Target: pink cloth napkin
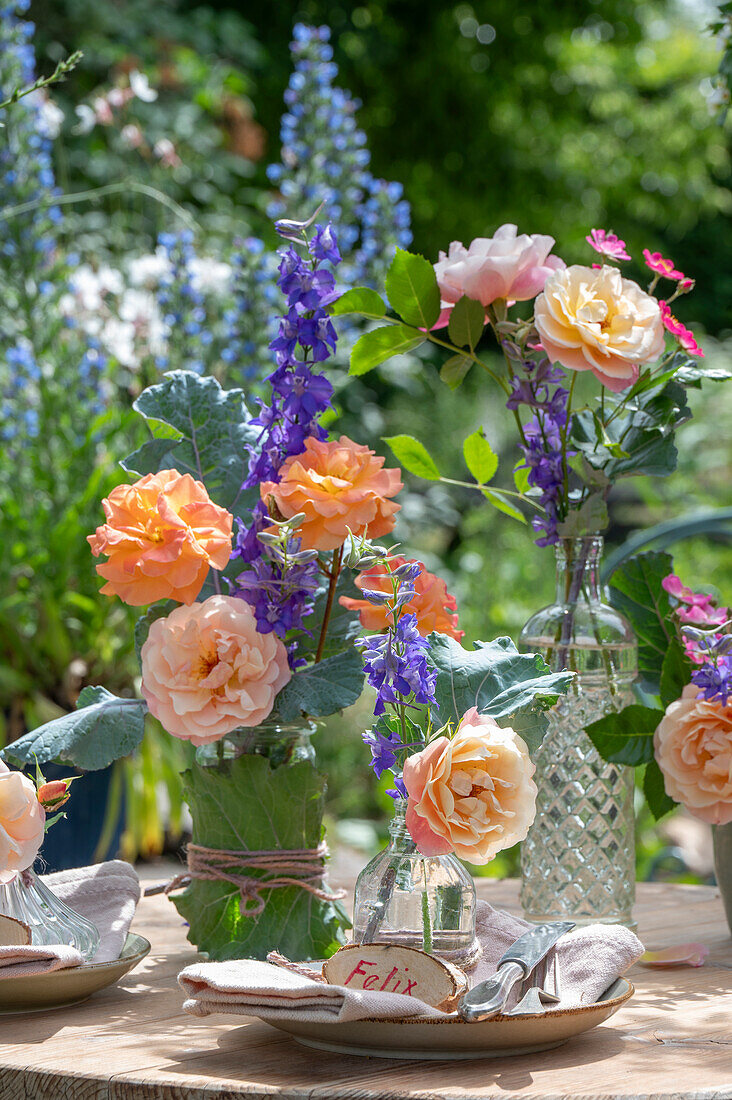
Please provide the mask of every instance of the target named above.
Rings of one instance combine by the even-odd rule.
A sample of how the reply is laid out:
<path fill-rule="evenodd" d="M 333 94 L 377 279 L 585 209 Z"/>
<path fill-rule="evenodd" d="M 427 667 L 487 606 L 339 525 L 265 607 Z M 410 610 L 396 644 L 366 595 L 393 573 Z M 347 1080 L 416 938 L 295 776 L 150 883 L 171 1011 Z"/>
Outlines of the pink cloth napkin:
<path fill-rule="evenodd" d="M 411 1016 L 444 1017 L 448 1015 L 411 996 L 323 984 L 269 963 L 252 960 L 234 960 L 220 963 L 196 963 L 184 969 L 177 979 L 185 994 L 184 1011 L 200 1017 L 216 1013 L 251 1015 L 266 1019 L 286 1019 L 319 1022 L 342 1022 L 370 1018 L 389 1018 Z M 643 945 L 631 931 L 622 926 L 594 925 L 579 929 L 563 937 L 556 948 L 561 978 L 561 999 L 559 1009 L 593 1003 L 643 953 Z M 531 926 L 528 922 L 492 907 L 487 902 L 478 902 L 476 914 L 476 934 L 482 949 L 482 957 L 468 976 L 472 987 L 492 974 L 498 961 L 512 943 Z"/>
<path fill-rule="evenodd" d="M 102 963 L 119 958 L 140 897 L 139 877 L 131 865 L 122 861 L 115 860 L 99 864 L 43 876 L 43 881 L 58 898 L 95 924 L 100 933 L 100 944 L 92 963 Z M 26 976 L 82 965 L 84 960 L 80 953 L 67 945 L 19 946 L 0 946 L 0 979 Z"/>

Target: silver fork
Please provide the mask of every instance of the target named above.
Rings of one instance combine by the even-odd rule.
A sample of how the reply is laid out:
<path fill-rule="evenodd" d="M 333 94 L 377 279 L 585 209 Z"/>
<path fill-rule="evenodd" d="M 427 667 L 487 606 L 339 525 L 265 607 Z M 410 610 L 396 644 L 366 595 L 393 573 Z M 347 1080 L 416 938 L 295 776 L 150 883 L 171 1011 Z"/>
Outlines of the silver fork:
<path fill-rule="evenodd" d="M 527 1015 L 542 1014 L 545 1010 L 545 1006 L 558 1003 L 560 999 L 558 966 L 556 953 L 554 949 L 522 982 L 519 989 L 519 1000 L 515 1007 L 507 1014 L 512 1015 Z"/>

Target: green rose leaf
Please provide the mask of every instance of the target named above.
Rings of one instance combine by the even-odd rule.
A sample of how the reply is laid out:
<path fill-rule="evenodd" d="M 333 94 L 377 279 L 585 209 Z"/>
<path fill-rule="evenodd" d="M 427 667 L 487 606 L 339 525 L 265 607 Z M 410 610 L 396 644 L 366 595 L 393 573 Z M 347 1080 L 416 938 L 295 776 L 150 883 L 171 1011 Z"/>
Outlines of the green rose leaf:
<path fill-rule="evenodd" d="M 377 327 L 364 334 L 356 341 L 351 354 L 349 373 L 353 376 L 363 375 L 393 356 L 399 354 L 404 354 L 420 346 L 426 338 L 413 329 L 399 324 Z"/>
<path fill-rule="evenodd" d="M 463 453 L 466 464 L 470 472 L 479 484 L 483 485 L 488 483 L 496 473 L 499 460 L 485 436 L 482 428 L 477 430 L 467 437 L 463 444 Z"/>
<path fill-rule="evenodd" d="M 464 355 L 454 355 L 444 363 L 440 371 L 440 377 L 442 381 L 446 383 L 451 390 L 456 390 L 460 385 L 473 365 L 473 361 Z"/>
<path fill-rule="evenodd" d="M 91 686 L 83 689 L 79 696 L 77 710 L 48 722 L 6 746 L 0 755 L 18 766 L 57 761 L 89 771 L 99 770 L 134 751 L 142 740 L 147 706 L 143 700 L 118 698 L 101 686 Z"/>
<path fill-rule="evenodd" d="M 638 554 L 624 561 L 612 575 L 610 582 L 610 602 L 630 621 L 639 643 L 638 664 L 640 676 L 652 694 L 659 695 L 663 663 L 667 652 L 676 638 L 676 633 L 670 621 L 672 610 L 669 598 L 662 586 L 663 578 L 673 572 L 672 557 L 667 553 L 650 551 Z"/>
<path fill-rule="evenodd" d="M 429 635 L 428 666 L 437 672 L 435 694 L 438 711 L 435 719 L 440 725 L 451 719 L 456 724 L 471 707 L 494 718 L 500 725 L 512 727 L 523 736 L 532 752 L 540 745 L 547 728 L 545 711 L 551 708 L 572 683 L 573 674 L 568 672 L 552 673 L 540 655 L 519 653 L 511 639 L 505 637 L 489 642 L 477 642 L 473 650 L 466 650 L 454 638 L 434 632 Z"/>
<path fill-rule="evenodd" d="M 408 435 L 397 435 L 390 437 L 384 437 L 384 441 L 391 449 L 400 465 L 410 473 L 427 480 L 439 480 L 441 475 L 436 464 L 423 444 L 415 438 Z"/>
<path fill-rule="evenodd" d="M 353 647 L 326 658 L 317 663 L 296 671 L 277 697 L 275 703 L 276 714 L 285 722 L 298 721 L 302 716 L 325 717 L 354 704 L 362 693 L 364 677 L 363 664 L 360 652 Z"/>
<path fill-rule="evenodd" d="M 524 524 L 528 523 L 526 519 L 519 509 L 497 491 L 493 490 L 483 489 L 483 494 L 497 510 Z"/>
<path fill-rule="evenodd" d="M 426 258 L 397 248 L 394 258 L 387 273 L 385 282 L 386 292 L 391 306 L 407 324 L 429 330 L 437 320 L 440 312 L 440 295 L 433 266 Z"/>
<path fill-rule="evenodd" d="M 653 733 L 664 715 L 664 711 L 632 703 L 621 711 L 610 713 L 585 727 L 587 734 L 602 758 L 610 762 L 632 766 L 647 763 L 653 759 Z"/>
<path fill-rule="evenodd" d="M 672 360 L 670 371 L 678 382 L 698 388 L 705 381 L 723 382 L 732 378 L 732 373 L 724 368 L 706 366 L 702 360 L 688 355 L 683 351 L 678 351 Z"/>
<path fill-rule="evenodd" d="M 448 326 L 448 333 L 451 341 L 456 345 L 462 347 L 468 346 L 473 351 L 481 338 L 485 325 L 485 309 L 480 303 L 463 295 L 451 309 Z"/>
<path fill-rule="evenodd" d="M 219 768 L 194 767 L 183 774 L 184 797 L 192 813 L 194 843 L 215 849 L 256 851 L 314 849 L 321 843 L 325 779 L 309 761 L 273 768 L 266 757 L 256 754 L 245 754 Z M 193 880 L 184 891 L 171 897 L 179 913 L 190 925 L 188 939 L 215 960 L 238 958 L 264 958 L 273 948 L 294 959 L 326 958 L 343 943 L 342 929 L 351 926 L 340 903 L 321 900 L 301 888 L 290 886 L 261 892 L 267 907 L 260 916 L 254 918 L 241 915 L 237 886 L 226 882 Z M 254 878 L 267 877 L 267 871 L 243 866 L 240 872 Z"/>
<path fill-rule="evenodd" d="M 386 313 L 386 305 L 382 298 L 375 290 L 365 287 L 357 287 L 349 290 L 329 306 L 332 315 L 339 316 L 355 313 L 368 318 L 378 320 L 383 318 Z"/>
<path fill-rule="evenodd" d="M 178 440 L 155 439 L 147 443 L 122 463 L 124 469 L 137 474 L 153 473 L 169 467 L 202 481 L 215 502 L 233 512 L 239 512 L 254 494 L 242 492 L 242 484 L 248 473 L 248 445 L 256 442 L 258 429 L 250 423 L 251 418 L 244 402 L 242 389 L 224 390 L 213 377 L 202 377 L 189 371 L 173 371 L 166 374 L 162 382 L 143 390 L 133 407 L 149 421 L 166 425 L 181 434 Z"/>
<path fill-rule="evenodd" d="M 675 807 L 675 801 L 666 793 L 663 774 L 656 760 L 652 759 L 646 766 L 643 779 L 643 790 L 648 806 L 656 821 Z"/>

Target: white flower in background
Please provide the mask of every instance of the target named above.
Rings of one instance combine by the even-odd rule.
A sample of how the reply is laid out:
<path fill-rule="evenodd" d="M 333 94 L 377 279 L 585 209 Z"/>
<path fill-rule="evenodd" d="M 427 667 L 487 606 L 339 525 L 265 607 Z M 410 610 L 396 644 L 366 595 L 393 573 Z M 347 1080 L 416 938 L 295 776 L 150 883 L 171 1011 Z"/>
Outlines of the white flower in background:
<path fill-rule="evenodd" d="M 148 78 L 145 74 L 138 71 L 132 71 L 129 75 L 129 81 L 130 87 L 134 96 L 144 102 L 152 102 L 156 100 L 158 96 L 158 92 L 150 86 Z"/>
<path fill-rule="evenodd" d="M 94 112 L 96 122 L 102 125 L 111 125 L 114 120 L 113 109 L 107 96 L 98 96 L 92 102 L 92 108 Z"/>
<path fill-rule="evenodd" d="M 136 344 L 140 350 L 137 360 L 147 355 L 159 356 L 165 355 L 167 331 L 154 294 L 144 290 L 128 287 L 120 300 L 118 313 L 121 321 L 131 326 Z"/>
<path fill-rule="evenodd" d="M 161 138 L 155 144 L 153 148 L 153 153 L 164 167 L 179 167 L 182 163 L 173 143 L 169 138 Z"/>
<path fill-rule="evenodd" d="M 64 112 L 42 91 L 31 94 L 28 98 L 37 108 L 38 127 L 42 135 L 52 140 L 58 136 L 65 118 Z"/>
<path fill-rule="evenodd" d="M 75 106 L 75 112 L 79 120 L 77 124 L 73 129 L 74 134 L 84 134 L 89 132 L 94 129 L 97 120 L 95 112 L 89 105 L 83 104 Z"/>
<path fill-rule="evenodd" d="M 120 134 L 121 139 L 126 146 L 131 149 L 139 149 L 144 143 L 144 136 L 139 126 L 135 124 L 127 124 L 121 129 Z"/>
<path fill-rule="evenodd" d="M 209 293 L 220 294 L 225 293 L 229 286 L 232 275 L 232 269 L 230 265 L 210 257 L 196 257 L 190 261 L 188 269 L 195 289 L 202 293 Z"/>
<path fill-rule="evenodd" d="M 130 88 L 113 87 L 109 90 L 105 98 L 111 109 L 118 110 L 124 107 L 135 96 Z"/>
<path fill-rule="evenodd" d="M 127 271 L 129 283 L 133 286 L 145 286 L 149 287 L 158 285 L 163 279 L 168 277 L 170 273 L 170 262 L 164 249 L 160 246 L 155 253 L 135 257 L 128 262 Z"/>

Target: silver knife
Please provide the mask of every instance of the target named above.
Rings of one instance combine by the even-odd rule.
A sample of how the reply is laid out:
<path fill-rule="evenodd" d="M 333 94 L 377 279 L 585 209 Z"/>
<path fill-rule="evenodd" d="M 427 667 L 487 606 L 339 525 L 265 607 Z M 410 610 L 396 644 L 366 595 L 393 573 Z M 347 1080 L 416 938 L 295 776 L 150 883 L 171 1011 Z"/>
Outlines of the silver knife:
<path fill-rule="evenodd" d="M 519 937 L 498 962 L 495 975 L 479 984 L 464 994 L 458 1006 L 458 1013 L 465 1021 L 475 1021 L 487 1019 L 500 1013 L 505 1004 L 512 989 L 517 982 L 524 979 L 540 962 L 561 937 L 575 927 L 575 922 L 565 921 L 546 923 L 537 925 Z"/>

